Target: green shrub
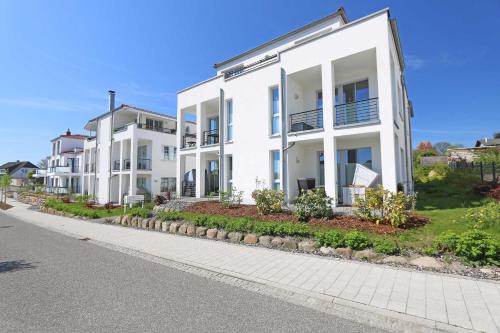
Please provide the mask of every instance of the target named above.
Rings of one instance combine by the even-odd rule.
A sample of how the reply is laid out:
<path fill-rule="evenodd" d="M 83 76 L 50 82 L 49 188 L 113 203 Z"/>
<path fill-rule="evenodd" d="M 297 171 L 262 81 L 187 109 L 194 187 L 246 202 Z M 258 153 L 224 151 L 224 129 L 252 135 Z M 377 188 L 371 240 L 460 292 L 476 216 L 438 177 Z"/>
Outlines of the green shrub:
<path fill-rule="evenodd" d="M 500 150 L 496 149 L 490 149 L 482 152 L 479 155 L 474 161 L 476 163 L 482 162 L 484 164 L 488 164 L 495 163 L 500 166 Z"/>
<path fill-rule="evenodd" d="M 344 237 L 345 245 L 355 250 L 362 250 L 370 246 L 372 244 L 371 243 L 367 236 L 363 234 L 358 231 L 351 231 L 347 233 L 346 233 Z"/>
<path fill-rule="evenodd" d="M 276 223 L 264 222 L 259 222 L 254 224 L 253 228 L 253 232 L 260 235 L 275 235 L 276 233 L 275 229 Z"/>
<path fill-rule="evenodd" d="M 127 210 L 127 214 L 131 216 L 135 216 L 143 218 L 147 218 L 152 216 L 150 215 L 152 215 L 150 210 L 144 207 L 134 207 Z"/>
<path fill-rule="evenodd" d="M 456 245 L 456 254 L 471 263 L 484 264 L 493 264 L 499 266 L 500 264 L 500 245 L 498 241 L 493 239 L 490 233 L 478 230 L 470 230 L 461 234 Z"/>
<path fill-rule="evenodd" d="M 317 190 L 309 190 L 302 193 L 297 199 L 295 204 L 296 208 L 296 216 L 302 221 L 306 221 L 310 218 L 328 218 L 332 215 L 332 211 L 331 207 L 332 199 L 326 195 L 324 190 L 319 189 Z"/>
<path fill-rule="evenodd" d="M 491 201 L 485 205 L 477 208 L 472 208 L 468 209 L 464 217 L 465 221 L 470 224 L 474 228 L 479 229 L 494 228 L 500 226 L 500 202 L 496 201 Z"/>
<path fill-rule="evenodd" d="M 302 237 L 306 237 L 311 235 L 311 230 L 307 224 L 296 223 L 284 222 L 276 222 L 274 228 L 274 236 L 281 236 Z"/>
<path fill-rule="evenodd" d="M 161 212 L 157 214 L 157 216 L 158 218 L 164 221 L 171 221 L 182 220 L 182 218 L 178 212 Z"/>
<path fill-rule="evenodd" d="M 399 253 L 400 250 L 397 244 L 393 241 L 382 239 L 376 241 L 374 247 L 375 252 L 383 254 L 390 255 Z"/>
<path fill-rule="evenodd" d="M 277 191 L 270 189 L 265 189 L 259 190 L 257 189 L 252 192 L 252 197 L 255 201 L 258 211 L 262 214 L 280 213 L 283 209 L 284 197 L 284 191 Z"/>
<path fill-rule="evenodd" d="M 220 202 L 221 204 L 224 208 L 228 208 L 233 206 L 237 206 L 241 205 L 242 200 L 244 191 L 238 191 L 236 187 L 232 187 L 230 192 L 220 192 Z"/>
<path fill-rule="evenodd" d="M 340 247 L 344 247 L 345 245 L 344 239 L 344 235 L 340 232 L 336 230 L 329 230 L 331 231 L 321 232 L 317 233 L 315 237 L 320 246 L 328 246 L 334 248 Z"/>
<path fill-rule="evenodd" d="M 431 248 L 433 252 L 434 253 L 438 252 L 442 253 L 443 252 L 454 252 L 456 249 L 458 241 L 459 241 L 459 237 L 456 233 L 452 232 L 445 232 L 437 237 L 433 242 L 433 244 Z"/>

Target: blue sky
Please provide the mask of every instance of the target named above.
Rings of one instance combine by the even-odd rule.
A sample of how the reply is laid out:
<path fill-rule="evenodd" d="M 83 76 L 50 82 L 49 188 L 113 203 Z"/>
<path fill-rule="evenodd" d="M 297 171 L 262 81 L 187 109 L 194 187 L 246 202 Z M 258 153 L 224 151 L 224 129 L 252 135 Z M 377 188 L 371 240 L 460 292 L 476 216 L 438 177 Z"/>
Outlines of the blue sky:
<path fill-rule="evenodd" d="M 117 90 L 117 103 L 129 104 L 169 114 L 175 114 L 176 92 L 182 88 L 212 76 L 214 63 L 223 60 L 335 11 L 340 6 L 344 6 L 348 17 L 352 20 L 386 7 L 390 8 L 392 17 L 397 18 L 407 66 L 406 75 L 408 89 L 415 108 L 414 140 L 446 141 L 470 145 L 479 137 L 489 136 L 500 129 L 500 27 L 499 23 L 500 1 L 337 1 L 285 0 L 237 2 L 233 0 L 215 1 L 40 1 L 2 0 L 0 4 L 0 162 L 25 158 L 35 163 L 51 152 L 49 141 L 69 128 L 74 132 L 85 133 L 82 126 L 89 119 L 107 110 L 107 89 Z"/>

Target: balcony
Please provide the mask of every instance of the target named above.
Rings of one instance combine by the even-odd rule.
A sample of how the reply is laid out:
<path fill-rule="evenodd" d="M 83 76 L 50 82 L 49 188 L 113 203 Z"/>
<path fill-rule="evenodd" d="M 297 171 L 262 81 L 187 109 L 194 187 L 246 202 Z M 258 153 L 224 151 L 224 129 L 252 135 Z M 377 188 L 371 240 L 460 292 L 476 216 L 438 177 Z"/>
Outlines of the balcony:
<path fill-rule="evenodd" d="M 51 173 L 68 173 L 72 172 L 71 167 L 69 166 L 52 166 L 51 168 L 50 166 L 48 172 Z"/>
<path fill-rule="evenodd" d="M 323 129 L 323 111 L 322 107 L 317 109 L 312 110 L 291 114 L 290 116 L 289 129 L 289 133 L 306 131 L 317 129 Z"/>
<path fill-rule="evenodd" d="M 151 170 L 151 159 L 147 159 L 139 158 L 137 160 L 137 169 L 140 170 Z"/>
<path fill-rule="evenodd" d="M 196 147 L 196 134 L 187 133 L 183 135 L 182 148 L 191 148 Z"/>
<path fill-rule="evenodd" d="M 335 106 L 336 114 L 334 127 L 354 125 L 374 123 L 379 121 L 378 102 L 378 97 L 350 103 L 342 104 Z"/>
<path fill-rule="evenodd" d="M 159 126 L 155 126 L 142 123 L 138 123 L 137 126 L 139 128 L 153 131 L 165 133 L 170 134 L 176 134 L 176 129 L 167 128 Z"/>
<path fill-rule="evenodd" d="M 33 175 L 33 177 L 37 178 L 44 177 L 47 175 L 47 170 L 45 169 L 37 169 Z"/>
<path fill-rule="evenodd" d="M 124 159 L 123 161 L 122 170 L 125 171 L 130 170 L 131 166 L 130 159 Z"/>
<path fill-rule="evenodd" d="M 205 131 L 203 133 L 203 137 L 202 146 L 218 144 L 219 142 L 219 130 L 217 129 L 213 130 Z"/>

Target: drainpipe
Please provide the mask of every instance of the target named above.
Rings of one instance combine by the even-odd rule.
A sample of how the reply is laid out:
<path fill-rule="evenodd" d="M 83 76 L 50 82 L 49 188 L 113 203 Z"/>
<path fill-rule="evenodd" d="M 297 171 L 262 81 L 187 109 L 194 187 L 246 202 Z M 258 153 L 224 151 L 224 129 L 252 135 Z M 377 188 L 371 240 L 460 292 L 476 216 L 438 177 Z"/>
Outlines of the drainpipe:
<path fill-rule="evenodd" d="M 282 189 L 284 193 L 285 201 L 288 205 L 289 200 L 288 189 L 288 175 L 287 171 L 288 159 L 288 155 L 287 148 L 288 150 L 287 129 L 287 123 L 286 100 L 286 74 L 285 69 L 281 68 L 281 124 L 281 140 L 282 145 L 281 149 L 282 169 L 281 181 L 282 185 Z"/>
<path fill-rule="evenodd" d="M 109 168 L 108 189 L 108 198 L 107 202 L 111 202 L 111 195 L 112 173 L 112 161 L 113 139 L 113 130 L 114 120 L 115 98 L 115 91 L 110 90 L 108 91 L 109 95 L 109 110 L 111 113 L 110 135 L 110 139 L 109 160 Z"/>
<path fill-rule="evenodd" d="M 223 199 L 222 198 L 222 193 L 225 189 L 224 172 L 225 163 L 224 146 L 224 128 L 225 124 L 224 119 L 225 112 L 224 111 L 224 90 L 220 88 L 219 105 L 219 127 L 218 125 L 219 131 L 219 200 Z"/>

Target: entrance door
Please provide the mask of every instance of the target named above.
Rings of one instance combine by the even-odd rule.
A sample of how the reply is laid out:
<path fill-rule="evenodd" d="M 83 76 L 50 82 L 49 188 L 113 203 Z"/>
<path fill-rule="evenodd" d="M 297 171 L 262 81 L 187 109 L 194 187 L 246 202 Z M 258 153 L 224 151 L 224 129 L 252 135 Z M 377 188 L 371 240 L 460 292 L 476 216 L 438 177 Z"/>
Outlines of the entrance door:
<path fill-rule="evenodd" d="M 209 130 L 208 139 L 207 137 L 208 144 L 216 144 L 219 142 L 218 137 L 219 118 L 218 116 L 216 117 L 209 118 Z"/>
<path fill-rule="evenodd" d="M 218 193 L 219 189 L 219 161 L 217 160 L 210 160 L 206 163 L 208 163 L 206 172 L 205 187 L 205 195 L 207 195 L 213 193 Z"/>

